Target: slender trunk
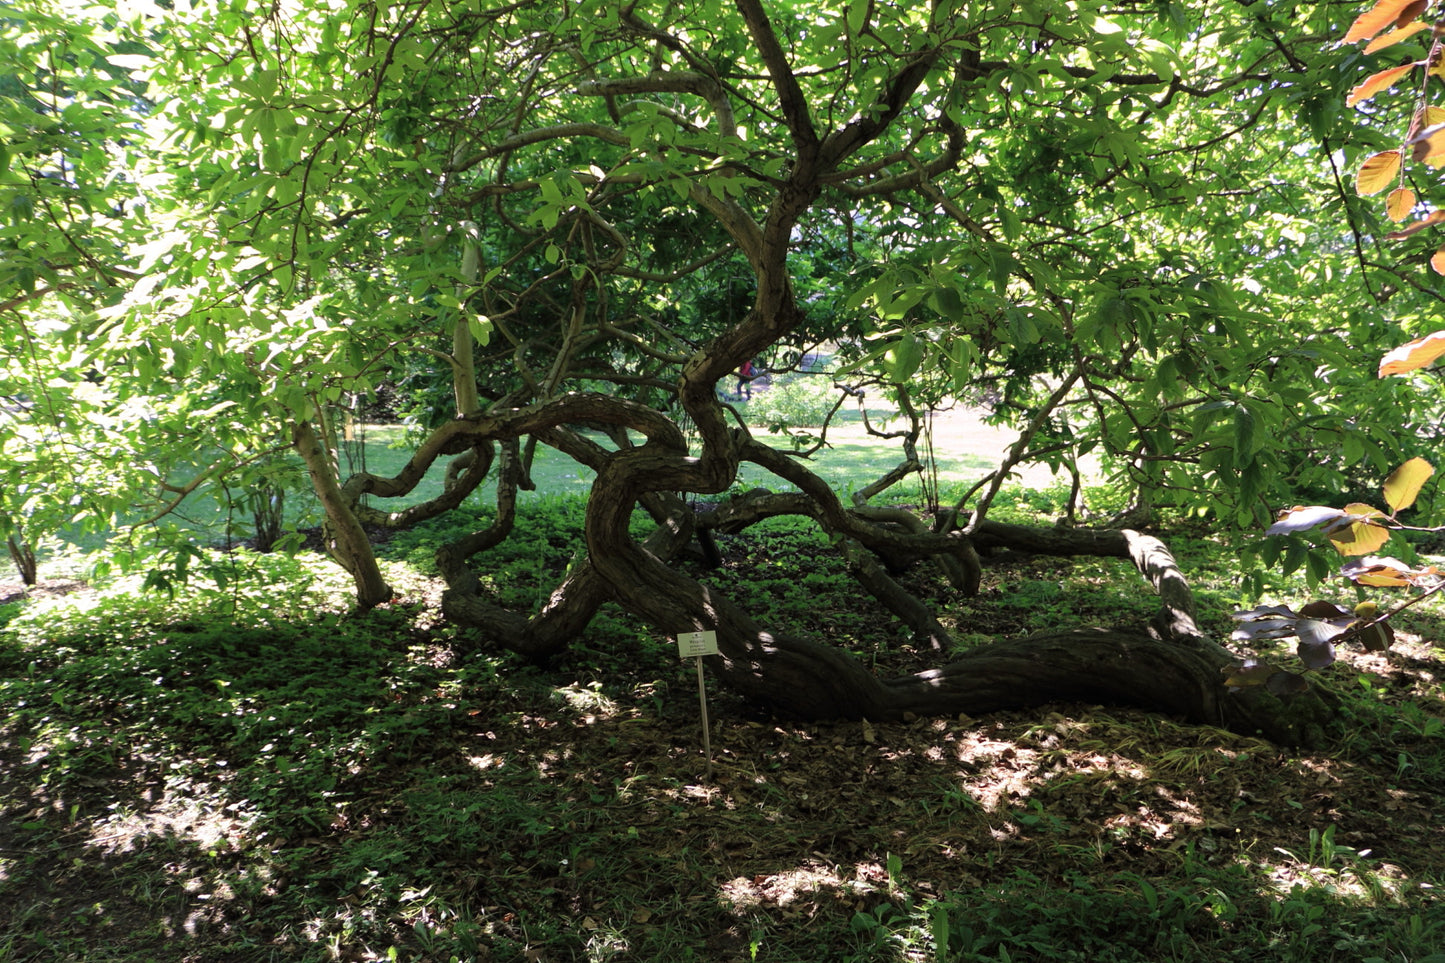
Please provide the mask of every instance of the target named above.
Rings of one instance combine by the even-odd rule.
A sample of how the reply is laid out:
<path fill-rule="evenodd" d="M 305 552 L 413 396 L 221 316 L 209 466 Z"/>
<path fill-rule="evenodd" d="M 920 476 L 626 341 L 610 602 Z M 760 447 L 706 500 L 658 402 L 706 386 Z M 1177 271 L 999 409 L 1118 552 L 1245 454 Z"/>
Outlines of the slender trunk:
<path fill-rule="evenodd" d="M 18 569 L 22 582 L 27 586 L 35 586 L 38 581 L 38 568 L 36 559 L 33 549 L 28 542 L 11 535 L 7 537 L 7 549 L 12 560 Z"/>
<path fill-rule="evenodd" d="M 273 550 L 282 533 L 284 520 L 285 492 L 278 486 L 263 483 L 249 496 L 253 526 L 253 536 L 255 550 L 262 553 L 269 553 Z"/>
<path fill-rule="evenodd" d="M 452 354 L 455 402 L 459 418 L 468 416 L 480 411 L 480 401 L 477 387 L 474 354 L 474 339 L 469 321 L 471 308 L 467 303 L 480 272 L 480 251 L 477 225 L 471 222 L 462 222 L 465 233 L 460 282 L 456 287 L 461 306 L 453 326 L 453 349 Z"/>
<path fill-rule="evenodd" d="M 370 541 L 352 506 L 344 496 L 332 470 L 331 462 L 317 433 L 309 421 L 298 421 L 294 429 L 292 443 L 306 464 L 315 490 L 326 514 L 325 535 L 328 553 L 351 574 L 356 585 L 358 604 L 367 609 L 390 600 L 394 592 L 381 575 Z"/>

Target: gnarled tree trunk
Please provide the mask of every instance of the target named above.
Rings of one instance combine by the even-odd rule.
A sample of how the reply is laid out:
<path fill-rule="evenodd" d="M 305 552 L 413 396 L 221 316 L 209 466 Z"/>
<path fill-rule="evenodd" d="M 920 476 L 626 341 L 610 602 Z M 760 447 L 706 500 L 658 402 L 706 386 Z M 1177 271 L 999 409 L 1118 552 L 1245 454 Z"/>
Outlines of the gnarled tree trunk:
<path fill-rule="evenodd" d="M 667 632 L 715 630 L 721 654 L 710 660 L 719 678 L 744 695 L 786 713 L 805 718 L 865 718 L 877 721 L 932 715 L 974 713 L 1060 701 L 1083 701 L 1135 705 L 1289 744 L 1315 742 L 1330 709 L 1316 692 L 1308 692 L 1283 702 L 1260 687 L 1232 689 L 1223 684 L 1235 657 L 1198 631 L 1190 589 L 1166 547 L 1156 538 L 1131 531 L 1062 533 L 985 524 L 979 534 L 1001 544 L 1013 536 L 1036 550 L 1052 541 L 1061 554 L 1094 554 L 1129 557 L 1161 598 L 1161 608 L 1150 624 L 1133 631 L 1084 627 L 1047 632 L 1024 639 L 983 646 L 934 670 L 881 680 L 849 654 L 817 640 L 770 632 L 728 599 L 661 563 L 626 539 L 626 514 L 612 507 L 626 502 L 605 475 L 594 492 L 588 527 L 591 557 L 626 609 Z"/>
<path fill-rule="evenodd" d="M 479 629 L 485 639 L 537 659 L 554 655 L 582 633 L 601 604 L 615 602 L 662 633 L 714 630 L 721 655 L 709 659 L 716 677 L 741 695 L 795 717 L 900 720 L 927 715 L 977 713 L 1064 700 L 1136 705 L 1290 744 L 1315 742 L 1331 708 L 1316 691 L 1281 698 L 1262 687 L 1232 688 L 1224 684 L 1236 657 L 1199 631 L 1191 591 L 1168 550 L 1158 538 L 1131 531 L 1028 528 L 983 521 L 963 531 L 934 532 L 896 524 L 896 513 L 844 503 L 810 471 L 714 420 L 702 458 L 691 455 L 677 426 L 654 410 L 605 396 L 572 394 L 563 403 L 514 409 L 456 422 L 445 430 L 452 448 L 486 453 L 492 440 L 504 440 L 497 517 L 491 527 L 441 549 L 437 563 L 448 583 L 443 610 L 450 620 Z M 699 529 L 738 529 L 760 518 L 784 513 L 807 516 L 838 537 L 858 581 L 938 649 L 951 647 L 947 633 L 923 603 L 909 595 L 874 559 L 874 552 L 897 558 L 949 557 L 968 573 L 965 589 L 977 589 L 980 549 L 1129 558 L 1161 600 L 1154 619 L 1134 629 L 1076 627 L 982 646 L 932 670 L 882 679 L 852 656 L 820 639 L 772 631 L 723 594 L 669 564 Z M 540 610 L 529 615 L 507 611 L 487 598 L 468 560 L 507 536 L 513 526 L 516 438 L 533 433 L 597 470 L 586 517 L 587 559 L 577 562 Z M 744 458 L 768 467 L 797 486 L 798 493 L 744 497 L 699 520 L 675 491 L 718 492 L 730 483 Z M 564 428 L 579 419 L 627 426 L 648 436 L 644 444 L 607 451 Z M 629 533 L 634 507 L 641 503 L 659 524 L 641 543 Z M 367 486 L 386 489 L 390 482 L 377 479 Z"/>

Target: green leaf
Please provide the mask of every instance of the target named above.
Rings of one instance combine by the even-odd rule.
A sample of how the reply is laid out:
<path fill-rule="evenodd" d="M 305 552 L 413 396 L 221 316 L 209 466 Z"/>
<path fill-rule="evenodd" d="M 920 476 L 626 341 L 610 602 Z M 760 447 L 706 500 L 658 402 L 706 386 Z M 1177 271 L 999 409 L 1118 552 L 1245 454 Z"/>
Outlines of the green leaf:
<path fill-rule="evenodd" d="M 1010 250 L 996 246 L 990 249 L 990 263 L 995 292 L 1000 297 L 1006 296 L 1010 276 L 1017 264 Z"/>
<path fill-rule="evenodd" d="M 957 289 L 951 286 L 944 286 L 937 289 L 929 298 L 930 306 L 939 314 L 947 320 L 956 324 L 962 322 L 966 316 L 966 306 Z"/>
<path fill-rule="evenodd" d="M 968 338 L 956 338 L 952 344 L 948 359 L 955 396 L 963 396 L 969 385 L 978 356 L 977 348 Z"/>
<path fill-rule="evenodd" d="M 1303 542 L 1296 539 L 1291 539 L 1286 549 L 1280 566 L 1282 574 L 1288 576 L 1301 569 L 1309 559 L 1310 555 L 1308 546 Z"/>
<path fill-rule="evenodd" d="M 468 319 L 468 327 L 474 339 L 484 347 L 489 344 L 494 325 L 486 315 L 474 315 Z"/>
<path fill-rule="evenodd" d="M 1041 336 L 1040 327 L 1030 311 L 1023 308 L 1010 308 L 1006 313 L 1010 337 L 1014 344 L 1029 345 L 1038 343 Z"/>
<path fill-rule="evenodd" d="M 910 331 L 905 333 L 899 342 L 889 348 L 884 357 L 890 379 L 894 382 L 900 384 L 907 382 L 919 368 L 923 355 L 922 345 L 914 333 Z"/>

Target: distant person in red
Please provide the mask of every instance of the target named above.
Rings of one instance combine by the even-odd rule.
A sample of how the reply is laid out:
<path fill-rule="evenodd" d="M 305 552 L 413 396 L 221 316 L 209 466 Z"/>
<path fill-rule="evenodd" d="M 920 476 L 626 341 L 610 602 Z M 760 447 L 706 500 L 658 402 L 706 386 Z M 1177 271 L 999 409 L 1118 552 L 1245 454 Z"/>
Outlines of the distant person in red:
<path fill-rule="evenodd" d="M 751 381 L 755 375 L 755 370 L 752 360 L 747 360 L 738 370 L 738 379 L 737 394 L 746 399 L 751 399 Z"/>

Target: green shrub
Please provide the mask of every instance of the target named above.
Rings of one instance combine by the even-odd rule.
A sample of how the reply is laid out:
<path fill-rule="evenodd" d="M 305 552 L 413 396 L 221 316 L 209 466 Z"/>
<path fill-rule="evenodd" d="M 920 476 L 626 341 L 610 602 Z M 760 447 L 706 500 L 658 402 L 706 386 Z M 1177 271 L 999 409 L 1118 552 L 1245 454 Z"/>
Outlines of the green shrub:
<path fill-rule="evenodd" d="M 829 379 L 812 376 L 789 375 L 778 378 L 765 390 L 755 389 L 752 398 L 745 406 L 750 421 L 759 425 L 797 427 L 820 427 L 837 402 L 840 392 Z"/>

